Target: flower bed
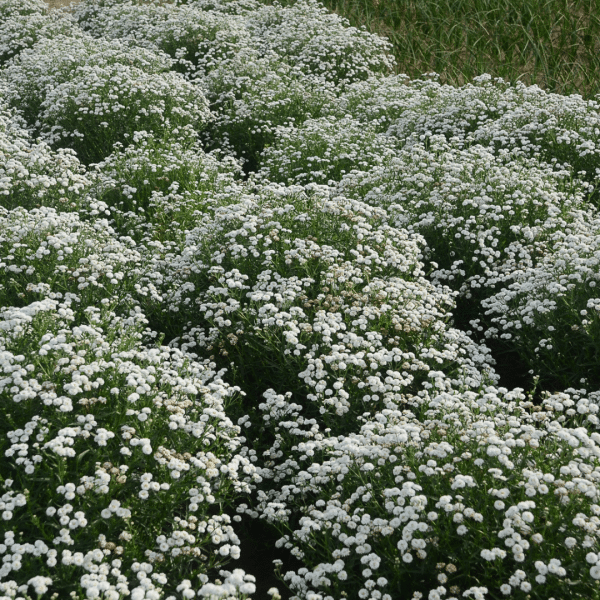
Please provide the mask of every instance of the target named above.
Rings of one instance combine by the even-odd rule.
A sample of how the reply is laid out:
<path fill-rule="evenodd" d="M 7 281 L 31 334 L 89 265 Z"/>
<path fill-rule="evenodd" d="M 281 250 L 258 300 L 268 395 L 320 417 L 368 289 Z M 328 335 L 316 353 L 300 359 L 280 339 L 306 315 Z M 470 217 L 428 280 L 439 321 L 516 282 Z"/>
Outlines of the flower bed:
<path fill-rule="evenodd" d="M 280 586 L 268 594 L 302 600 L 600 599 L 600 460 L 597 289 L 598 278 L 597 139 L 598 104 L 482 77 L 460 89 L 394 75 L 386 41 L 356 29 L 310 0 L 289 7 L 260 5 L 252 0 L 204 0 L 150 4 L 125 0 L 84 0 L 67 13 L 48 12 L 39 1 L 0 0 L 0 254 L 0 557 L 0 600 L 40 598 L 171 600 L 196 597 L 242 599 L 263 592 L 258 574 L 243 571 L 247 523 L 259 521 L 278 537 L 275 546 L 300 561 L 298 569 L 275 560 Z M 506 389 L 488 341 L 501 340 L 529 370 L 538 387 Z M 19 22 L 31 36 L 13 35 Z"/>

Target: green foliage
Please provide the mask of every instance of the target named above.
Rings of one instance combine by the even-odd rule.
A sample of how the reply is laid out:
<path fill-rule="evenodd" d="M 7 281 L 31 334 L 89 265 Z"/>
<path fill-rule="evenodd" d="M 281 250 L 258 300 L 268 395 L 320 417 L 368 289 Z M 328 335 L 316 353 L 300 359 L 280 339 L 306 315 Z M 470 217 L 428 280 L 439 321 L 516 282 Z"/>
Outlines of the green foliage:
<path fill-rule="evenodd" d="M 589 99 L 600 92 L 600 81 L 597 74 L 600 70 L 600 14 L 596 0 L 531 0 L 524 2 L 517 0 L 349 0 L 324 0 L 325 6 L 350 20 L 352 25 L 366 27 L 368 31 L 386 36 L 392 44 L 398 72 L 416 78 L 427 72 L 440 73 L 442 83 L 461 85 L 484 72 L 501 77 L 512 83 L 520 81 L 529 85 L 537 84 L 545 89 L 563 94 L 578 93 Z"/>

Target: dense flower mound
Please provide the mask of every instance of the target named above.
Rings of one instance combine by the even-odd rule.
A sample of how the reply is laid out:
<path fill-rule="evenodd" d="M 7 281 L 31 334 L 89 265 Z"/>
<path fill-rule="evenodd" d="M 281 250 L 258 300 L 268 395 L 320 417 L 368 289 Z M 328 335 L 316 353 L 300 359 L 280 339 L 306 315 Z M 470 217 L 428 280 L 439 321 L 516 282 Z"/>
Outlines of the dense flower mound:
<path fill-rule="evenodd" d="M 276 127 L 320 116 L 321 107 L 331 104 L 334 96 L 331 90 L 379 73 L 390 74 L 393 64 L 387 41 L 350 27 L 339 16 L 329 14 L 314 1 L 302 1 L 290 7 L 262 6 L 251 11 L 236 2 L 226 3 L 232 9 L 223 15 L 221 7 L 192 2 L 181 5 L 150 5 L 137 2 L 113 0 L 99 4 L 93 0 L 86 0 L 75 8 L 74 14 L 84 29 L 97 37 L 125 39 L 142 46 L 159 48 L 173 57 L 179 70 L 201 85 L 218 116 L 207 138 L 218 147 L 228 147 L 250 162 L 249 169 L 255 170 L 257 154 L 271 141 Z"/>
<path fill-rule="evenodd" d="M 547 242 L 551 249 L 536 265 L 520 269 L 511 276 L 503 278 L 502 290 L 481 303 L 494 326 L 485 335 L 498 334 L 515 339 L 532 365 L 541 364 L 556 376 L 563 386 L 586 383 L 596 388 L 599 383 L 597 370 L 598 344 L 600 340 L 599 323 L 600 299 L 596 288 L 600 275 L 598 267 L 600 221 L 597 216 L 592 220 L 584 213 L 581 220 L 571 223 L 565 229 L 554 232 Z"/>
<path fill-rule="evenodd" d="M 119 306 L 124 310 L 132 308 L 131 293 L 141 270 L 142 256 L 125 240 L 116 240 L 112 229 L 104 219 L 96 219 L 92 222 L 82 221 L 76 212 L 57 212 L 54 208 L 44 208 L 28 211 L 18 208 L 0 217 L 1 229 L 0 242 L 2 261 L 3 284 L 0 293 L 0 303 L 4 306 L 28 305 L 34 300 L 69 298 L 75 311 L 81 311 L 94 304 L 100 295 L 105 305 Z"/>
<path fill-rule="evenodd" d="M 530 312 L 534 304 L 544 312 L 536 292 L 528 293 L 540 286 L 532 277 L 545 261 L 560 261 L 557 241 L 572 229 L 593 237 L 587 200 L 588 182 L 573 179 L 568 168 L 558 169 L 535 158 L 497 155 L 479 144 L 461 148 L 455 137 L 448 143 L 443 135 L 431 135 L 425 144 L 419 141 L 401 150 L 385 164 L 366 172 L 354 172 L 345 176 L 336 187 L 341 193 L 387 209 L 390 224 L 423 235 L 427 242 L 428 257 L 433 267 L 430 275 L 433 280 L 450 286 L 466 298 L 481 302 L 479 317 L 470 323 L 474 331 L 506 340 L 514 339 L 526 359 L 536 372 L 554 376 L 561 361 L 570 375 L 560 381 L 569 385 L 589 377 L 596 381 L 592 364 L 575 357 L 568 367 L 561 357 L 538 360 L 529 344 L 546 336 L 549 321 L 536 323 L 534 331 L 521 329 L 525 321 L 502 318 L 502 327 L 498 327 L 499 318 L 490 316 L 491 311 L 506 313 L 508 309 L 499 309 L 517 294 L 516 280 L 524 283 Z M 584 297 L 594 298 L 595 277 L 588 272 L 574 293 L 585 306 Z M 561 292 L 554 285 L 556 273 L 546 273 L 548 301 L 554 306 L 554 296 Z M 574 260 L 585 262 L 587 256 L 579 244 L 579 250 L 571 250 Z M 564 300 L 576 313 L 589 307 L 577 307 L 570 298 Z M 569 335 L 566 339 L 562 329 L 563 343 L 572 343 Z M 561 317 L 567 326 L 566 312 Z M 594 352 L 587 344 L 585 352 Z"/>
<path fill-rule="evenodd" d="M 385 163 L 396 154 L 389 137 L 379 134 L 373 129 L 350 117 L 337 118 L 329 115 L 316 119 L 309 119 L 299 126 L 280 126 L 276 129 L 273 144 L 262 152 L 260 162 L 259 178 L 293 184 L 317 183 L 322 184 L 339 181 L 345 173 L 355 170 L 367 172 Z"/>
<path fill-rule="evenodd" d="M 25 50 L 14 58 L 2 73 L 3 96 L 23 115 L 31 127 L 37 125 L 42 104 L 48 92 L 62 84 L 68 83 L 72 74 L 82 67 L 95 67 L 106 68 L 118 63 L 138 69 L 149 74 L 158 74 L 167 71 L 172 65 L 172 59 L 163 53 L 131 46 L 125 42 L 97 40 L 90 36 L 84 34 L 76 37 L 64 36 L 40 40 L 33 48 Z"/>
<path fill-rule="evenodd" d="M 0 17 L 0 64 L 6 63 L 9 59 L 18 54 L 24 49 L 32 47 L 37 41 L 63 35 L 74 36 L 81 35 L 81 31 L 72 17 L 53 11 L 48 14 L 44 12 L 34 12 L 29 14 L 22 8 L 18 15 L 12 14 L 7 18 Z"/>
<path fill-rule="evenodd" d="M 220 159 L 212 154 L 206 154 L 198 145 L 189 147 L 178 142 L 160 142 L 152 135 L 142 130 L 134 134 L 133 143 L 125 148 L 120 147 L 94 167 L 90 175 L 93 179 L 90 196 L 101 204 L 105 214 L 110 216 L 112 224 L 124 234 L 137 240 L 164 241 L 180 237 L 208 205 L 222 202 L 232 196 L 231 192 L 241 175 L 241 168 L 235 159 L 227 155 Z"/>
<path fill-rule="evenodd" d="M 459 88 L 439 85 L 434 73 L 413 81 L 393 73 L 388 42 L 353 27 L 312 0 L 268 6 L 253 0 L 198 0 L 163 2 L 84 0 L 69 10 L 49 11 L 41 0 L 0 0 L 0 586 L 0 600 L 43 598 L 162 600 L 198 598 L 242 600 L 261 590 L 260 578 L 244 570 L 246 524 L 257 519 L 275 535 L 283 558 L 292 554 L 303 566 L 276 571 L 291 600 L 561 600 L 600 600 L 600 456 L 599 299 L 598 104 L 484 76 Z M 497 348 L 514 354 L 536 382 L 511 389 L 505 383 Z"/>
<path fill-rule="evenodd" d="M 89 9 L 94 6 L 89 2 L 83 2 L 75 7 L 74 16 L 79 22 L 81 27 L 96 38 L 129 40 L 137 45 L 149 47 L 156 47 L 167 53 L 178 62 L 181 71 L 191 77 L 206 73 L 226 59 L 232 58 L 250 43 L 251 36 L 245 24 L 244 17 L 199 9 L 192 6 L 170 7 L 171 6 L 131 3 L 117 3 L 106 6 L 104 10 L 89 14 Z"/>
<path fill-rule="evenodd" d="M 261 152 L 267 147 L 275 143 L 278 127 L 301 125 L 307 118 L 319 118 L 336 96 L 336 87 L 314 76 L 306 75 L 296 67 L 288 65 L 272 52 L 262 54 L 252 48 L 245 48 L 232 58 L 223 61 L 201 80 L 211 107 L 215 114 L 215 119 L 206 130 L 204 137 L 209 146 L 226 149 L 247 162 L 247 170 L 251 172 L 258 167 Z"/>
<path fill-rule="evenodd" d="M 188 232 L 182 254 L 169 253 L 151 268 L 162 274 L 157 307 L 182 334 L 174 343 L 196 352 L 221 354 L 233 364 L 235 381 L 250 393 L 250 379 L 261 373 L 255 384 L 258 395 L 269 387 L 307 397 L 306 414 L 323 417 L 339 434 L 346 433 L 365 410 L 376 411 L 391 403 L 403 403 L 405 395 L 434 384 L 441 370 L 454 375 L 463 386 L 478 388 L 482 382 L 481 372 L 489 362 L 486 348 L 478 348 L 464 333 L 445 327 L 453 301 L 448 289 L 435 288 L 424 279 L 419 260 L 421 241 L 387 225 L 385 212 L 341 197 L 330 198 L 325 190 L 272 186 L 254 196 L 241 197 L 239 203 L 207 211 L 197 227 Z M 269 363 L 267 373 L 260 365 Z"/>
<path fill-rule="evenodd" d="M 61 206 L 61 210 L 68 210 L 77 206 L 83 193 L 91 183 L 75 153 L 69 150 L 54 151 L 44 142 L 33 143 L 24 123 L 16 114 L 3 103 L 0 107 L 0 155 L 2 159 L 0 166 L 0 194 L 2 198 L 2 207 L 7 208 L 23 207 L 28 209 L 37 206 Z"/>
<path fill-rule="evenodd" d="M 408 83 L 406 76 L 390 77 L 374 77 L 347 87 L 330 110 L 338 116 L 350 115 L 389 134 L 401 145 L 424 139 L 432 135 L 440 134 L 449 139 L 456 138 L 462 146 L 480 144 L 490 148 L 493 152 L 517 156 L 538 157 L 551 164 L 557 163 L 557 167 L 568 166 L 586 181 L 593 183 L 600 168 L 598 142 L 599 103 L 593 100 L 584 101 L 580 96 L 574 95 L 567 97 L 546 92 L 536 86 L 526 86 L 521 83 L 511 86 L 499 78 L 494 80 L 488 75 L 483 75 L 461 88 L 439 84 L 433 77 Z"/>
<path fill-rule="evenodd" d="M 5 94 L 10 104 L 17 107 L 39 135 L 52 146 L 74 148 L 84 163 L 97 162 L 110 153 L 115 143 L 124 142 L 137 130 L 150 131 L 160 137 L 174 135 L 194 139 L 197 131 L 202 129 L 210 117 L 207 101 L 199 88 L 186 81 L 181 75 L 168 70 L 173 64 L 172 59 L 162 52 L 128 47 L 125 43 L 99 42 L 90 36 L 78 38 L 59 37 L 42 40 L 30 49 L 21 53 L 5 72 L 6 87 Z"/>
<path fill-rule="evenodd" d="M 105 308 L 87 307 L 87 324 L 75 325 L 71 302 L 48 299 L 25 306 L 2 309 L 0 342 L 3 377 L 1 383 L 4 416 L 1 435 L 8 441 L 4 453 L 2 506 L 5 528 L 0 550 L 3 554 L 1 589 L 5 597 L 15 596 L 14 575 L 20 579 L 19 593 L 42 593 L 50 586 L 67 596 L 75 580 L 88 598 L 158 597 L 175 586 L 162 571 L 199 574 L 222 562 L 224 556 L 239 554 L 239 541 L 226 514 L 210 510 L 247 489 L 246 474 L 255 472 L 249 460 L 240 454 L 239 428 L 225 414 L 224 405 L 236 390 L 228 387 L 208 364 L 200 365 L 178 350 L 142 344 L 146 322 L 140 311 L 122 319 Z M 54 577 L 40 576 L 50 570 Z"/>
<path fill-rule="evenodd" d="M 347 21 L 329 12 L 314 0 L 305 0 L 289 7 L 259 5 L 249 12 L 244 4 L 237 8 L 238 2 L 227 3 L 239 14 L 223 14 L 218 5 L 214 7 L 204 2 L 188 2 L 173 6 L 169 5 L 150 6 L 134 0 L 102 2 L 99 10 L 94 0 L 85 0 L 75 8 L 74 14 L 84 28 L 97 37 L 128 38 L 144 43 L 151 41 L 164 49 L 179 50 L 179 57 L 200 63 L 205 69 L 211 67 L 214 61 L 231 56 L 243 45 L 253 47 L 261 54 L 274 53 L 286 63 L 297 67 L 303 72 L 337 84 L 365 79 L 375 73 L 390 73 L 395 65 L 389 52 L 392 46 L 386 40 L 348 26 Z"/>
<path fill-rule="evenodd" d="M 0 3 L 0 19 L 5 20 L 17 16 L 31 16 L 37 14 L 44 14 L 48 12 L 48 5 L 42 0 L 3 0 Z"/>
<path fill-rule="evenodd" d="M 299 415 L 300 408 L 281 396 L 272 396 L 261 407 L 270 425 L 279 432 L 261 476 L 279 482 L 276 488 L 263 496 L 257 510 L 285 534 L 277 544 L 290 548 L 307 566 L 284 577 L 301 598 L 313 594 L 330 597 L 389 598 L 415 598 L 424 591 L 428 598 L 464 597 L 474 582 L 500 578 L 500 591 L 507 596 L 537 589 L 540 596 L 569 597 L 594 584 L 596 570 L 580 576 L 579 564 L 596 562 L 597 534 L 599 524 L 600 436 L 583 428 L 564 428 L 547 413 L 526 411 L 523 393 L 490 387 L 480 392 L 424 392 L 411 410 L 385 409 L 366 419 L 355 433 L 338 437 L 314 424 L 309 428 Z M 557 554 L 557 548 L 555 540 L 570 552 Z"/>
<path fill-rule="evenodd" d="M 364 79 L 375 73 L 391 74 L 395 61 L 389 53 L 391 46 L 387 40 L 352 27 L 348 27 L 348 22 L 335 14 L 331 14 L 315 0 L 304 0 L 289 7 L 265 6 L 249 15 L 247 21 L 249 29 L 256 41 L 256 48 L 262 52 L 273 51 L 285 61 L 300 68 L 304 73 L 318 76 L 325 80 L 338 84 L 345 84 Z"/>

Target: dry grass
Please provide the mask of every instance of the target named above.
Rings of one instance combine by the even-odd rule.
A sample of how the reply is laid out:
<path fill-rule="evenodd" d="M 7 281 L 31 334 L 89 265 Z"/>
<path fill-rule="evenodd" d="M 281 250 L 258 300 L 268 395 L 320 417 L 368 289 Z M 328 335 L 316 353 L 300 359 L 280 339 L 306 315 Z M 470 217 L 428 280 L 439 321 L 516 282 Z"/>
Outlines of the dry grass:
<path fill-rule="evenodd" d="M 67 6 L 72 3 L 71 2 L 75 1 L 76 2 L 78 0 L 46 0 L 47 3 L 51 9 L 58 8 L 65 6 Z"/>

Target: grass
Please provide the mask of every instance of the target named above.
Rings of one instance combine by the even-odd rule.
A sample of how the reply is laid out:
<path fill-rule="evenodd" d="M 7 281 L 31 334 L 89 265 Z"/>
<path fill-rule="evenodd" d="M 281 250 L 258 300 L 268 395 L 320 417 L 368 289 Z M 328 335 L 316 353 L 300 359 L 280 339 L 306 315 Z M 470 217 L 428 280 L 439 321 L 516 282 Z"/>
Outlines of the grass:
<path fill-rule="evenodd" d="M 389 37 L 399 72 L 416 78 L 427 72 L 440 73 L 440 82 L 452 85 L 462 85 L 484 72 L 513 83 L 519 80 L 528 85 L 536 84 L 548 91 L 564 94 L 580 93 L 584 98 L 591 98 L 600 92 L 600 10 L 595 0 L 532 0 L 525 2 L 510 0 L 325 0 L 324 4 L 331 10 L 349 19 L 353 26 L 365 26 L 368 31 Z"/>

